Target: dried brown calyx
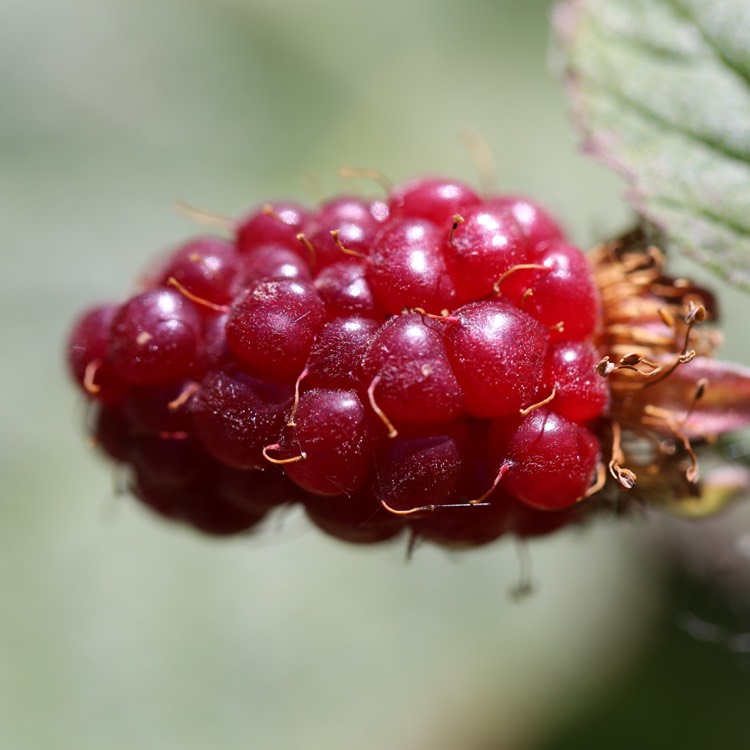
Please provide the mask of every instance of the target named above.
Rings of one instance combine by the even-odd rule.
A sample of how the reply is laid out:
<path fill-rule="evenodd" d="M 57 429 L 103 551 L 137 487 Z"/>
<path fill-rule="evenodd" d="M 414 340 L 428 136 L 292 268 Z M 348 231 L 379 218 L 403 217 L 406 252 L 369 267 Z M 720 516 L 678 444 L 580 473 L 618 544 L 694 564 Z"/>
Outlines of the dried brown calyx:
<path fill-rule="evenodd" d="M 670 277 L 664 273 L 664 252 L 638 231 L 595 248 L 590 255 L 602 303 L 602 324 L 597 344 L 603 356 L 596 369 L 600 375 L 608 379 L 611 395 L 609 417 L 603 428 L 611 443 L 608 471 L 622 489 L 633 490 L 636 497 L 649 503 L 701 496 L 702 490 L 696 446 L 714 441 L 719 434 L 750 424 L 750 370 L 712 359 L 722 339 L 716 327 L 717 313 L 714 295 L 686 279 Z"/>

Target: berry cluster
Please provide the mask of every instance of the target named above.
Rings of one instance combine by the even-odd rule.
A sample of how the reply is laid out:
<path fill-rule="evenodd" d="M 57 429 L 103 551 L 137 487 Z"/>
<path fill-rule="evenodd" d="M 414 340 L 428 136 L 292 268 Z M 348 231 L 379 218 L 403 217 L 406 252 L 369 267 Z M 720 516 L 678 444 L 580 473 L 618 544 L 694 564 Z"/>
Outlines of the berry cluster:
<path fill-rule="evenodd" d="M 590 491 L 600 465 L 600 443 L 589 427 L 609 408 L 608 382 L 597 373 L 600 305 L 589 263 L 540 205 L 513 195 L 485 198 L 453 179 L 422 178 L 394 188 L 384 202 L 341 196 L 309 212 L 292 203 L 267 204 L 238 221 L 231 241 L 208 235 L 186 242 L 148 274 L 139 293 L 123 303 L 90 309 L 75 324 L 67 351 L 73 376 L 96 406 L 94 439 L 111 458 L 130 467 L 133 494 L 157 512 L 214 534 L 236 533 L 253 527 L 273 506 L 299 501 L 315 525 L 343 539 L 366 543 L 390 538 L 403 529 L 444 545 L 477 545 L 506 533 L 541 534 L 568 523 L 574 505 Z"/>

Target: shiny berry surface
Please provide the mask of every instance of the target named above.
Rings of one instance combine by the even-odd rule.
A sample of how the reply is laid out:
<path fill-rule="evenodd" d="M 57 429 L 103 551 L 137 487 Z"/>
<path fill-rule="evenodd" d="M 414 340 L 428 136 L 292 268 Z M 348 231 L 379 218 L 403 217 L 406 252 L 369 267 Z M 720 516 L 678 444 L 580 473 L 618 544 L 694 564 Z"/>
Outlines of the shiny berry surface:
<path fill-rule="evenodd" d="M 474 548 L 507 536 L 538 537 L 577 521 L 589 490 L 601 471 L 600 432 L 610 409 L 609 383 L 597 372 L 602 335 L 599 298 L 587 257 L 567 240 L 557 220 L 533 200 L 512 194 L 485 197 L 464 182 L 427 176 L 396 185 L 382 200 L 345 194 L 308 209 L 290 201 L 268 201 L 237 219 L 231 239 L 201 235 L 177 247 L 142 279 L 138 293 L 120 302 L 90 308 L 74 323 L 67 345 L 68 368 L 78 388 L 94 406 L 89 421 L 93 443 L 124 474 L 135 498 L 158 517 L 218 537 L 252 532 L 281 507 L 301 505 L 311 524 L 329 536 L 352 544 L 372 544 L 400 537 L 456 549 Z"/>
<path fill-rule="evenodd" d="M 303 489 L 318 494 L 335 495 L 350 494 L 363 486 L 370 472 L 372 445 L 372 420 L 356 391 L 336 389 L 314 389 L 302 394 L 291 425 L 287 427 L 274 451 L 283 460 L 285 473 Z"/>
<path fill-rule="evenodd" d="M 467 412 L 478 417 L 495 417 L 517 413 L 520 409 L 533 405 L 539 394 L 549 337 L 543 326 L 529 314 L 505 302 L 495 300 L 471 303 L 454 312 L 455 322 L 446 322 L 445 340 L 450 362 L 465 395 Z"/>
<path fill-rule="evenodd" d="M 596 466 L 599 459 L 599 447 L 595 436 L 583 426 L 570 421 L 542 407 L 520 420 L 499 420 L 492 424 L 489 440 L 490 451 L 498 468 L 504 465 L 508 468 L 502 483 L 519 500 L 532 507 L 545 510 L 553 510 L 567 507 L 582 499 L 593 481 Z"/>
<path fill-rule="evenodd" d="M 422 219 L 395 219 L 386 226 L 377 237 L 368 257 L 368 278 L 377 300 L 388 313 L 397 313 L 403 310 L 418 307 L 433 313 L 452 307 L 456 297 L 455 280 L 448 272 L 441 245 L 443 234 L 434 224 Z"/>
<path fill-rule="evenodd" d="M 592 336 L 599 318 L 599 305 L 592 274 L 587 259 L 578 248 L 562 242 L 554 242 L 540 245 L 529 257 L 529 261 L 541 268 L 522 269 L 508 278 L 501 290 L 504 296 L 520 306 L 531 315 L 549 328 L 550 341 L 583 341 Z"/>
<path fill-rule="evenodd" d="M 383 312 L 375 297 L 370 283 L 367 277 L 367 266 L 365 262 L 347 262 L 339 261 L 328 266 L 320 271 L 315 278 L 314 284 L 325 305 L 328 317 L 351 315 L 360 315 L 375 318 L 382 318 Z"/>
<path fill-rule="evenodd" d="M 269 244 L 257 246 L 242 256 L 242 274 L 243 284 L 248 287 L 267 281 L 295 281 L 310 282 L 312 277 L 309 265 L 299 254 L 281 244 Z"/>
<path fill-rule="evenodd" d="M 292 388 L 287 385 L 260 380 L 251 376 L 235 367 L 208 374 L 200 384 L 196 394 L 189 404 L 195 434 L 209 453 L 226 465 L 242 469 L 261 468 L 267 465 L 262 453 L 265 446 L 273 443 L 291 413 L 293 394 Z"/>
<path fill-rule="evenodd" d="M 556 413 L 574 421 L 587 421 L 595 419 L 605 412 L 609 404 L 609 391 L 606 381 L 596 372 L 596 366 L 600 358 L 598 351 L 591 343 L 577 342 L 556 343 L 550 347 L 545 367 L 545 392 L 555 390 L 555 396 L 550 405 Z"/>
<path fill-rule="evenodd" d="M 480 199 L 473 189 L 463 183 L 446 178 L 435 177 L 431 178 L 418 178 L 398 186 L 391 193 L 389 203 L 391 217 L 423 218 L 443 228 L 447 228 L 453 223 L 455 214 L 460 214 L 480 203 Z"/>
<path fill-rule="evenodd" d="M 76 321 L 68 341 L 67 350 L 68 365 L 74 380 L 87 396 L 102 402 L 117 402 L 127 391 L 127 386 L 115 369 L 110 358 L 110 330 L 116 309 L 112 304 L 91 308 Z"/>
<path fill-rule="evenodd" d="M 159 282 L 163 285 L 177 284 L 190 295 L 214 305 L 222 305 L 230 302 L 238 289 L 240 265 L 239 255 L 231 242 L 210 236 L 195 239 L 183 245 L 173 253 L 162 272 Z"/>
<path fill-rule="evenodd" d="M 307 217 L 306 211 L 299 205 L 291 202 L 281 201 L 274 201 L 257 208 L 240 221 L 237 227 L 235 244 L 240 254 L 248 253 L 259 246 L 274 244 L 280 245 L 296 251 L 301 255 L 306 254 L 297 237 L 302 230 Z"/>
<path fill-rule="evenodd" d="M 138 295 L 127 302 L 114 314 L 110 329 L 110 358 L 116 373 L 124 380 L 134 385 L 153 385 L 166 383 L 188 374 L 198 348 L 201 328 L 200 314 L 192 302 L 175 290 L 159 288 Z"/>
<path fill-rule="evenodd" d="M 372 396 L 379 408 L 395 422 L 421 423 L 440 422 L 460 417 L 464 408 L 464 396 L 451 366 L 439 328 L 443 324 L 431 325 L 419 312 L 394 317 L 382 326 L 371 339 L 363 360 L 363 369 Z"/>
<path fill-rule="evenodd" d="M 324 304 L 311 284 L 293 281 L 265 281 L 247 289 L 233 302 L 226 325 L 227 340 L 236 357 L 253 372 L 273 380 L 294 380 L 304 365 L 316 335 L 325 320 Z"/>
<path fill-rule="evenodd" d="M 564 233 L 556 221 L 543 207 L 533 200 L 520 196 L 499 196 L 487 200 L 488 205 L 492 210 L 499 208 L 509 211 L 520 228 L 529 249 L 533 251 L 540 243 L 566 239 Z"/>
<path fill-rule="evenodd" d="M 455 278 L 459 302 L 466 302 L 483 297 L 491 293 L 504 274 L 514 266 L 528 262 L 527 244 L 521 228 L 509 209 L 478 205 L 465 212 L 452 233 L 444 250 L 450 272 Z"/>

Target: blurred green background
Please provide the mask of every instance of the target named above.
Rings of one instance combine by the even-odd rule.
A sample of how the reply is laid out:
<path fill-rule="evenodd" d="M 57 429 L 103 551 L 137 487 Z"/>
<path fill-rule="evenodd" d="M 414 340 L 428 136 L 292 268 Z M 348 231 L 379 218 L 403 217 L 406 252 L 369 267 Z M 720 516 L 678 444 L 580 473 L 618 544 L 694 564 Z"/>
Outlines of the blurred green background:
<path fill-rule="evenodd" d="M 699 646 L 675 634 L 658 537 L 644 524 L 602 524 L 586 531 L 565 533 L 531 546 L 537 594 L 518 604 L 507 595 L 519 575 L 515 548 L 508 542 L 458 557 L 424 547 L 408 565 L 401 545 L 361 550 L 324 537 L 293 515 L 254 538 L 215 542 L 164 524 L 115 491 L 116 478 L 85 442 L 83 405 L 66 378 L 61 356 L 70 322 L 83 306 L 123 296 L 148 259 L 196 230 L 170 208 L 175 197 L 232 215 L 269 198 L 312 199 L 349 187 L 336 174 L 342 164 L 376 167 L 396 181 L 426 171 L 451 174 L 476 184 L 476 167 L 458 135 L 467 128 L 483 135 L 494 155 L 502 188 L 534 195 L 561 217 L 575 240 L 584 246 L 627 225 L 621 182 L 580 154 L 548 42 L 550 3 L 542 0 L 382 0 L 378 3 L 288 0 L 0 0 L 0 321 L 3 342 L 0 561 L 0 748 L 78 750 L 239 748 L 382 749 L 597 747 L 628 716 L 664 717 L 668 728 L 675 663 L 690 664 Z M 746 687 L 730 657 L 716 664 L 703 673 L 740 695 Z"/>

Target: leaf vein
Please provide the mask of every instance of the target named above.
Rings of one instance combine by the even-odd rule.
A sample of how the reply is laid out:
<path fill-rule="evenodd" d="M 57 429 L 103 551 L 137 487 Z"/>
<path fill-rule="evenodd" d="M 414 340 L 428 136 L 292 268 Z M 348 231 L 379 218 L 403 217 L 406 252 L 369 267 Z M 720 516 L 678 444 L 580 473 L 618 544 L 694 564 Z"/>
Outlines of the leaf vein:
<path fill-rule="evenodd" d="M 640 104 L 624 94 L 615 86 L 599 81 L 589 79 L 588 84 L 591 88 L 598 88 L 602 93 L 610 96 L 620 104 L 625 105 L 637 115 L 662 129 L 667 129 L 724 157 L 733 161 L 738 162 L 744 166 L 750 167 L 750 152 L 732 149 L 725 144 L 715 139 L 680 126 L 644 105 Z"/>
<path fill-rule="evenodd" d="M 599 18 L 593 17 L 591 22 L 602 41 L 615 43 L 634 52 L 645 53 L 652 57 L 662 60 L 677 63 L 694 63 L 696 59 L 695 55 L 690 55 L 686 53 L 660 45 L 653 40 L 627 33 L 614 31 L 600 22 Z"/>
<path fill-rule="evenodd" d="M 690 23 L 700 35 L 701 38 L 716 58 L 724 67 L 728 68 L 743 81 L 746 86 L 750 86 L 750 71 L 726 54 L 717 43 L 706 31 L 701 25 L 695 15 L 678 0 L 663 0 L 674 12 L 684 20 Z"/>
<path fill-rule="evenodd" d="M 686 213 L 699 216 L 719 226 L 745 238 L 750 239 L 750 227 L 729 219 L 711 210 L 704 205 L 693 203 L 662 195 L 650 194 L 648 200 L 654 203 L 658 203 L 667 207 L 685 211 Z"/>

